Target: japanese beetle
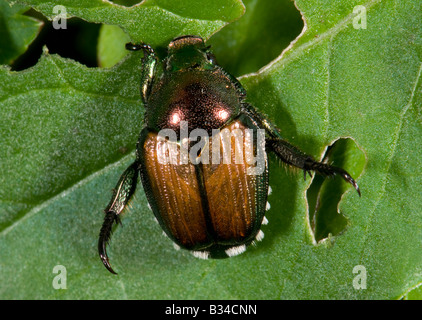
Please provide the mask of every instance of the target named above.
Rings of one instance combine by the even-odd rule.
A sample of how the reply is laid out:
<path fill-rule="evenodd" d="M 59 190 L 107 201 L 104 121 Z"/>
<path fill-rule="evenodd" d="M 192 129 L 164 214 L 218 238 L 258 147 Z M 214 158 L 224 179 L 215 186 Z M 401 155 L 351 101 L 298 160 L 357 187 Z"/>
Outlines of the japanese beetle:
<path fill-rule="evenodd" d="M 242 253 L 251 242 L 262 240 L 261 224 L 266 223 L 264 215 L 267 207 L 268 183 L 268 166 L 266 151 L 273 151 L 278 158 L 289 165 L 302 169 L 305 176 L 312 171 L 328 176 L 339 175 L 353 186 L 360 195 L 359 187 L 351 176 L 344 170 L 315 160 L 284 140 L 277 129 L 250 105 L 246 101 L 246 92 L 237 79 L 229 74 L 220 67 L 202 38 L 188 35 L 176 38 L 168 44 L 168 55 L 160 65 L 154 49 L 146 44 L 127 44 L 126 48 L 133 51 L 142 50 L 141 96 L 145 109 L 145 127 L 141 132 L 137 145 L 135 161 L 123 173 L 105 210 L 105 219 L 99 235 L 98 249 L 101 260 L 110 272 L 115 273 L 110 265 L 106 250 L 114 223 L 119 223 L 121 214 L 135 191 L 139 174 L 150 206 L 156 218 L 166 234 L 178 246 L 192 251 L 195 256 L 202 258 L 222 258 Z M 225 140 L 222 134 L 226 130 L 239 133 L 240 141 L 234 134 Z M 199 136 L 202 142 L 200 149 L 194 143 Z M 205 146 L 212 147 L 212 158 L 206 150 Z M 255 159 L 256 167 L 252 161 L 244 161 L 249 157 Z M 188 157 L 182 157 L 183 150 L 189 153 Z M 244 160 L 237 162 L 238 156 Z"/>

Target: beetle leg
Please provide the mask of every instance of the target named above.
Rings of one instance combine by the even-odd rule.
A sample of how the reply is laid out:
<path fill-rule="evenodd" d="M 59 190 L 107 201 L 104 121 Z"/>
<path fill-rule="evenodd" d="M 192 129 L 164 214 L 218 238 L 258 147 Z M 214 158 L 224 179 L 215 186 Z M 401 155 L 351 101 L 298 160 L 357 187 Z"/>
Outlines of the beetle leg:
<path fill-rule="evenodd" d="M 361 197 L 361 195 L 359 187 L 354 179 L 350 175 L 348 172 L 341 168 L 333 166 L 320 162 L 315 161 L 311 156 L 305 154 L 299 150 L 295 147 L 289 144 L 285 141 L 280 139 L 275 138 L 273 139 L 268 139 L 266 142 L 266 146 L 272 151 L 284 162 L 288 164 L 299 168 L 303 170 L 305 178 L 307 172 L 311 177 L 310 171 L 314 171 L 322 175 L 327 176 L 332 176 L 339 175 L 346 181 L 352 185 L 356 190 Z"/>
<path fill-rule="evenodd" d="M 131 165 L 129 166 L 121 176 L 114 190 L 112 198 L 105 210 L 105 217 L 99 236 L 98 249 L 100 257 L 105 267 L 112 273 L 117 274 L 111 267 L 107 253 L 106 248 L 110 240 L 114 223 L 120 223 L 120 215 L 126 206 L 133 194 L 136 188 L 139 170 L 139 166 L 136 161 Z"/>
<path fill-rule="evenodd" d="M 141 95 L 144 105 L 146 105 L 155 77 L 157 66 L 158 60 L 156 55 L 154 51 L 151 46 L 142 43 L 140 44 L 126 43 L 126 49 L 132 51 L 136 51 L 143 50 L 144 56 L 142 60 L 141 83 Z"/>
<path fill-rule="evenodd" d="M 265 129 L 269 137 L 266 140 L 266 148 L 275 153 L 279 159 L 288 164 L 304 170 L 304 174 L 305 180 L 307 172 L 312 178 L 311 171 L 314 171 L 325 176 L 332 176 L 339 175 L 354 187 L 361 197 L 361 193 L 359 187 L 354 179 L 350 175 L 348 172 L 341 168 L 315 161 L 312 157 L 304 153 L 294 146 L 283 140 L 277 128 L 256 111 L 253 107 L 244 103 L 242 111 L 251 117 L 256 123 L 260 127 Z"/>

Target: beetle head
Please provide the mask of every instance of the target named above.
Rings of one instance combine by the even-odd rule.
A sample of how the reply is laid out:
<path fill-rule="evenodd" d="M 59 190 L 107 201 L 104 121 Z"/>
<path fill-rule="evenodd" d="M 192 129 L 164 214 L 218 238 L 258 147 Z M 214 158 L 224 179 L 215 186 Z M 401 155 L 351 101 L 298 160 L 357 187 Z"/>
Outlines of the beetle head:
<path fill-rule="evenodd" d="M 170 43 L 168 47 L 168 56 L 166 60 L 166 70 L 170 71 L 174 71 L 199 68 L 200 69 L 209 69 L 213 68 L 215 64 L 214 57 L 209 50 L 209 46 L 205 45 L 204 41 L 201 37 L 189 35 L 176 38 L 172 41 Z"/>

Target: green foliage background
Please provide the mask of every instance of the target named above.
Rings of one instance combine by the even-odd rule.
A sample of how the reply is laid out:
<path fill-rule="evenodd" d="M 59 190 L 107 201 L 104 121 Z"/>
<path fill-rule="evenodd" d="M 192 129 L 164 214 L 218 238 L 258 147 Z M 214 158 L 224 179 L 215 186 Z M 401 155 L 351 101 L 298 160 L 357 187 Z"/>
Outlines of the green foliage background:
<path fill-rule="evenodd" d="M 367 299 L 421 299 L 422 267 L 421 156 L 422 102 L 422 10 L 419 1 L 348 1 L 267 1 L 263 0 L 193 1 L 148 0 L 131 7 L 104 1 L 65 0 L 61 1 L 29 0 L 16 3 L 0 0 L 0 63 L 9 64 L 19 57 L 38 34 L 40 21 L 22 14 L 31 7 L 52 20 L 54 5 L 66 6 L 68 15 L 107 25 L 101 28 L 98 46 L 100 68 L 89 68 L 73 60 L 50 54 L 46 48 L 36 66 L 17 72 L 4 65 L 0 72 L 0 299 Z M 311 223 L 313 216 L 312 194 L 306 192 L 313 179 L 303 180 L 302 173 L 285 171 L 274 157 L 270 158 L 272 192 L 264 241 L 237 257 L 224 260 L 201 261 L 184 251 L 175 251 L 155 222 L 140 187 L 120 229 L 115 232 L 110 250 L 111 262 L 120 275 L 114 277 L 103 267 L 97 255 L 96 244 L 103 217 L 103 210 L 121 173 L 133 160 L 135 143 L 142 126 L 143 109 L 139 95 L 140 52 L 128 54 L 118 48 L 127 40 L 147 42 L 156 47 L 164 46 L 173 38 L 185 34 L 196 34 L 208 39 L 222 65 L 239 78 L 248 92 L 248 99 L 280 128 L 285 138 L 320 160 L 327 148 L 340 138 L 350 138 L 344 146 L 345 159 L 336 159 L 357 178 L 362 191 L 362 199 L 345 184 L 334 189 L 321 180 L 315 192 L 333 210 L 341 212 L 345 222 L 341 230 L 316 243 Z M 57 290 L 52 285 L 55 265 L 64 265 L 67 271 L 67 290 Z M 356 265 L 364 266 L 367 272 L 366 289 L 356 290 L 353 285 Z M 353 28 L 358 20 L 353 8 L 363 4 L 367 15 L 367 29 Z M 299 38 L 285 52 L 281 53 L 302 29 L 301 14 L 306 25 Z"/>

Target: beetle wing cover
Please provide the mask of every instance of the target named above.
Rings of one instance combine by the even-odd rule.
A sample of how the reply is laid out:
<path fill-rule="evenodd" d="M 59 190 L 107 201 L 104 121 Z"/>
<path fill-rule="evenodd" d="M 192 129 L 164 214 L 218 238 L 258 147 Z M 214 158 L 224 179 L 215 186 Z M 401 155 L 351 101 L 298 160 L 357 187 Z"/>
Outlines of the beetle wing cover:
<path fill-rule="evenodd" d="M 211 138 L 214 143 L 219 139 L 220 159 L 220 164 L 202 166 L 209 209 L 209 213 L 217 242 L 221 244 L 242 244 L 249 239 L 253 239 L 259 230 L 265 210 L 268 186 L 266 157 L 264 170 L 259 174 L 248 174 L 248 169 L 254 167 L 256 163 L 248 163 L 247 156 L 248 152 L 247 137 L 251 132 L 241 121 L 237 120 L 225 128 L 226 132 L 223 128 L 220 134 Z M 255 154 L 256 148 L 256 141 L 251 146 Z M 225 161 L 223 159 L 225 155 L 227 157 Z"/>
<path fill-rule="evenodd" d="M 157 134 L 149 133 L 146 138 L 143 149 L 144 171 L 141 175 L 148 200 L 155 214 L 161 225 L 166 232 L 175 242 L 184 247 L 189 248 L 194 248 L 203 244 L 208 244 L 209 242 L 205 217 L 194 164 L 164 164 L 159 161 L 157 149 L 161 147 L 163 142 L 158 141 Z"/>
<path fill-rule="evenodd" d="M 239 119 L 234 121 L 208 140 L 198 156 L 201 160 L 197 165 L 188 160 L 185 165 L 180 163 L 180 147 L 178 143 L 160 140 L 156 133 L 148 132 L 142 141 L 141 158 L 141 177 L 148 200 L 157 219 L 168 236 L 179 245 L 185 248 L 195 250 L 203 250 L 215 244 L 220 245 L 234 245 L 250 243 L 259 231 L 265 211 L 268 186 L 268 169 L 266 155 L 264 151 L 264 163 L 262 172 L 258 174 L 248 174 L 249 170 L 257 165 L 247 159 L 247 155 L 256 154 L 257 142 L 253 138 L 257 128 L 251 129 L 251 124 L 245 124 Z M 246 137 L 251 136 L 252 131 L 252 137 L 248 146 Z M 214 149 L 218 150 L 218 156 L 214 158 L 216 153 Z"/>

